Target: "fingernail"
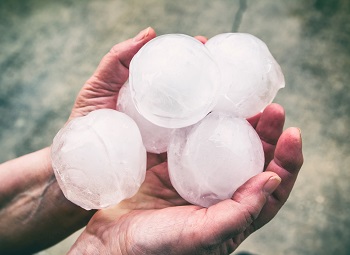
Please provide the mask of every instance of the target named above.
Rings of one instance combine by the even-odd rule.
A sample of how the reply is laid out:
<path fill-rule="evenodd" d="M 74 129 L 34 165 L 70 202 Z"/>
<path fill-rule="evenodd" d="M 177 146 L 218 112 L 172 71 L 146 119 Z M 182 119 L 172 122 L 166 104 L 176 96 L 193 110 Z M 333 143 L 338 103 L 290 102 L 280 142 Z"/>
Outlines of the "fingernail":
<path fill-rule="evenodd" d="M 301 136 L 301 132 L 302 133 L 300 128 L 298 128 L 299 132 L 300 137 Z"/>
<path fill-rule="evenodd" d="M 147 36 L 148 36 L 150 28 L 151 27 L 149 27 L 145 29 L 140 32 L 139 33 L 139 34 L 135 36 L 133 40 L 135 41 L 133 42 L 137 42 L 140 41 L 146 37 Z"/>
<path fill-rule="evenodd" d="M 277 176 L 274 176 L 270 177 L 270 178 L 265 184 L 263 188 L 263 189 L 266 193 L 270 194 L 274 192 L 281 182 L 281 178 L 280 177 L 276 175 Z"/>

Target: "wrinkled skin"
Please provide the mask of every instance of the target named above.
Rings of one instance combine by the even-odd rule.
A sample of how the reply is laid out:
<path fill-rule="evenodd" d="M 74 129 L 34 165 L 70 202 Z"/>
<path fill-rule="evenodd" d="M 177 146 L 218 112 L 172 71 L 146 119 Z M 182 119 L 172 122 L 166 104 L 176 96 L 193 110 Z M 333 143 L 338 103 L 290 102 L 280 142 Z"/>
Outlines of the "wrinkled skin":
<path fill-rule="evenodd" d="M 86 228 L 71 249 L 69 254 L 228 254 L 235 250 L 243 240 L 255 231 L 263 226 L 273 218 L 286 201 L 291 191 L 303 162 L 301 135 L 298 128 L 289 128 L 283 132 L 283 128 L 285 116 L 283 108 L 276 104 L 271 104 L 261 113 L 249 119 L 262 141 L 265 154 L 265 171 L 249 180 L 236 191 L 231 199 L 226 200 L 207 208 L 191 205 L 181 198 L 170 183 L 165 155 L 148 154 L 148 164 L 146 178 L 138 193 L 133 197 L 113 207 L 98 211 L 91 219 Z M 102 60 L 95 73 L 84 85 L 78 96 L 71 114 L 70 119 L 85 115 L 94 110 L 104 108 L 115 109 L 118 92 L 128 77 L 128 69 L 131 59 L 144 44 L 156 36 L 153 29 L 148 28 L 134 38 L 116 45 L 111 50 Z M 201 36 L 196 38 L 205 44 L 206 38 Z"/>

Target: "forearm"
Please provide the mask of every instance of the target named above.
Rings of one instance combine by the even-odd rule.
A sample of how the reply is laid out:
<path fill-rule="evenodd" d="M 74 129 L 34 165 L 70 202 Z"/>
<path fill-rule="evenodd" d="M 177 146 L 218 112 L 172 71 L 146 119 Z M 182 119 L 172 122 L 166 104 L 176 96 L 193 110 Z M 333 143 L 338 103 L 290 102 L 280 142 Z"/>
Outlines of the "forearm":
<path fill-rule="evenodd" d="M 29 253 L 51 246 L 85 225 L 94 213 L 93 211 L 86 211 L 70 202 L 65 198 L 58 185 L 51 166 L 50 152 L 50 148 L 46 148 L 41 150 L 7 162 L 0 165 L 0 252 Z"/>

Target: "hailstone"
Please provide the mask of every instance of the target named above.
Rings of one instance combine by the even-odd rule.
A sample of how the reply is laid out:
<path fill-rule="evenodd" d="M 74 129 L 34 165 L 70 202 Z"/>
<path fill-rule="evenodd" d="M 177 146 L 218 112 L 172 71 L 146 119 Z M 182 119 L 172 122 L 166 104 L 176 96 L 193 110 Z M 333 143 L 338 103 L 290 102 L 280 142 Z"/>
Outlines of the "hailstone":
<path fill-rule="evenodd" d="M 178 128 L 191 125 L 197 122 L 207 115 L 215 105 L 220 83 L 220 72 L 218 66 L 205 46 L 200 42 L 194 38 L 186 35 L 178 34 L 170 34 L 161 36 L 155 38 L 142 47 L 139 51 L 133 58 L 130 64 L 130 71 L 129 78 L 132 98 L 138 111 L 148 120 L 157 125 L 169 128 Z"/>
<path fill-rule="evenodd" d="M 250 178 L 263 171 L 264 161 L 264 154 L 261 141 L 254 129 L 245 119 L 234 117 L 225 113 L 213 112 L 207 116 L 200 122 L 192 126 L 176 130 L 168 148 L 168 163 L 170 180 L 177 191 L 184 199 L 193 204 L 208 207 L 223 200 L 231 198 L 236 189 L 244 183 Z"/>
<path fill-rule="evenodd" d="M 147 151 L 153 153 L 161 153 L 166 152 L 170 139 L 174 129 L 166 128 L 158 126 L 152 123 L 143 117 L 137 110 L 132 100 L 129 82 L 127 81 L 120 90 L 119 93 L 117 103 L 117 110 L 125 113 L 135 121 L 139 128 L 142 137 L 143 143 Z"/>
<path fill-rule="evenodd" d="M 283 74 L 279 65 L 271 54 L 265 43 L 253 35 L 242 33 L 226 33 L 217 35 L 210 39 L 205 44 L 220 67 L 222 89 L 220 92 L 221 96 L 214 110 L 231 112 L 239 117 L 248 118 L 262 111 L 273 99 L 279 89 L 285 87 L 285 82 Z"/>
<path fill-rule="evenodd" d="M 52 164 L 56 178 L 60 187 L 67 199 L 87 210 L 104 208 L 118 203 L 122 200 L 133 196 L 138 190 L 145 177 L 146 167 L 146 151 L 143 145 L 140 133 L 137 126 L 133 120 L 125 114 L 109 109 L 95 110 L 86 116 L 74 119 L 61 129 L 55 137 L 51 149 Z"/>

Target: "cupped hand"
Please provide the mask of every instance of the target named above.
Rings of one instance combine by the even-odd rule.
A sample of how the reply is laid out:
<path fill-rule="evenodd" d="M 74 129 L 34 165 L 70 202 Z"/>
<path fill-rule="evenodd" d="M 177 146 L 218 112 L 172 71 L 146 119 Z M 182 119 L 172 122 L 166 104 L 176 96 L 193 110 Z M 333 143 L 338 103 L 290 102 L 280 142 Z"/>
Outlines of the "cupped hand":
<path fill-rule="evenodd" d="M 299 128 L 290 128 L 283 132 L 283 128 L 285 115 L 282 107 L 276 104 L 271 104 L 261 113 L 249 120 L 261 138 L 265 154 L 265 171 L 249 180 L 236 191 L 232 197 L 208 208 L 192 205 L 183 200 L 174 189 L 169 179 L 167 164 L 165 155 L 148 154 L 148 168 L 145 180 L 137 194 L 115 206 L 97 212 L 90 221 L 86 228 L 71 249 L 69 254 L 228 254 L 235 250 L 242 241 L 273 218 L 288 198 L 303 162 L 301 138 Z M 134 55 L 146 42 L 155 37 L 154 29 L 148 28 L 142 32 L 136 37 L 113 47 L 111 51 L 104 57 L 95 73 L 87 82 L 82 89 L 77 99 L 70 118 L 86 115 L 90 111 L 102 108 L 110 108 L 115 109 L 119 89 L 127 79 L 129 63 Z M 199 37 L 200 41 L 205 42 L 205 38 Z"/>

